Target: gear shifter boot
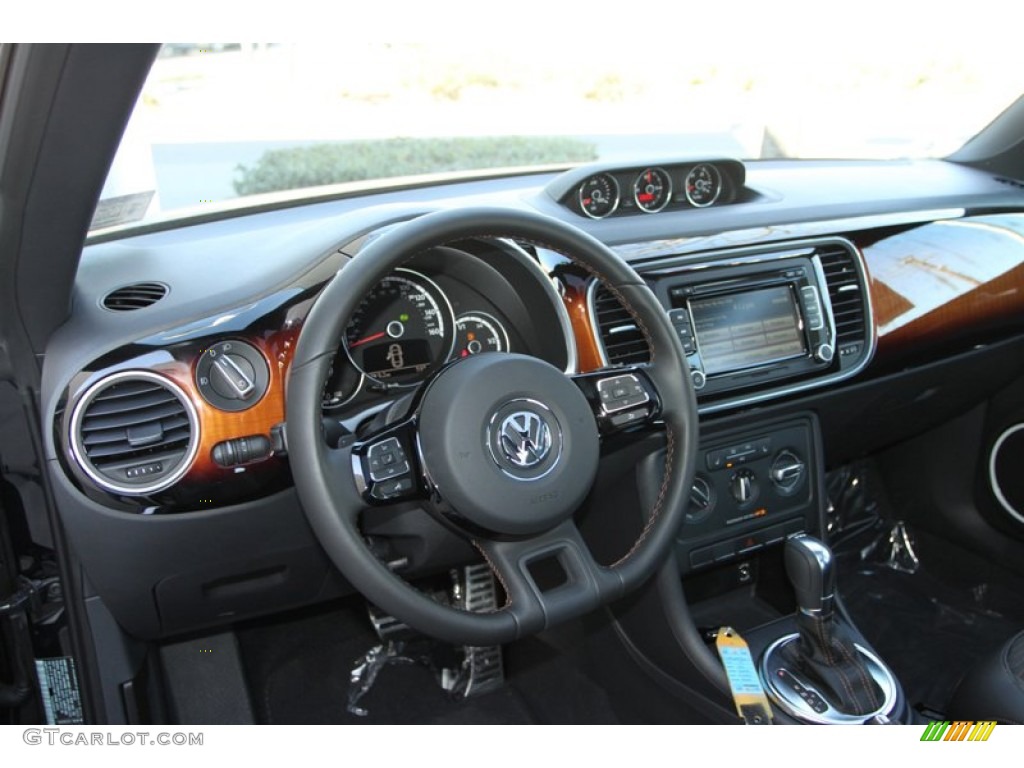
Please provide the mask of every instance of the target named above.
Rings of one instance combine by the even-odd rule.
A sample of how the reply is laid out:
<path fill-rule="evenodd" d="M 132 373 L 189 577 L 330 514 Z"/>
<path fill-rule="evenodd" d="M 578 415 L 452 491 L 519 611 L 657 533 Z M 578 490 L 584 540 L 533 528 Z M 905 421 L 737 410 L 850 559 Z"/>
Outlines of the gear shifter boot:
<path fill-rule="evenodd" d="M 795 676 L 812 685 L 834 710 L 850 715 L 866 715 L 878 712 L 887 698 L 865 664 L 865 660 L 841 625 L 832 620 L 800 613 L 797 617 L 799 640 L 779 649 L 786 665 Z"/>

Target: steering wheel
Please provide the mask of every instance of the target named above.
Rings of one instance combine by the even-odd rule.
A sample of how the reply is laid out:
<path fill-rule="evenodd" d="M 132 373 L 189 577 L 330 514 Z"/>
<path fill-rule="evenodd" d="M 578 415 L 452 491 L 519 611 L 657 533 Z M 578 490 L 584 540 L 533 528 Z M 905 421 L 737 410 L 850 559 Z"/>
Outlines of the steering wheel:
<path fill-rule="evenodd" d="M 477 208 L 434 212 L 408 222 L 379 237 L 343 266 L 313 304 L 298 340 L 288 379 L 286 433 L 292 474 L 302 505 L 314 532 L 340 572 L 371 601 L 417 630 L 452 643 L 482 646 L 505 643 L 581 615 L 618 598 L 642 584 L 664 560 L 685 517 L 698 443 L 696 402 L 681 345 L 660 303 L 637 273 L 599 241 L 576 228 L 549 217 L 512 210 Z M 345 448 L 331 448 L 322 435 L 321 390 L 350 316 L 375 283 L 416 254 L 434 246 L 474 237 L 500 237 L 529 242 L 564 254 L 607 286 L 633 317 L 650 347 L 650 364 L 612 367 L 570 377 L 543 360 L 516 354 L 485 354 L 468 357 L 443 367 L 420 386 L 406 415 Z M 398 577 L 370 551 L 358 529 L 359 514 L 371 514 L 374 506 L 416 499 L 479 548 L 505 590 L 507 603 L 495 612 L 477 613 L 441 604 Z M 597 563 L 572 520 L 596 478 L 603 443 L 613 432 L 664 428 L 666 444 L 663 479 L 641 534 L 626 555 L 608 567 Z M 545 590 L 537 585 L 530 567 L 554 557 L 566 575 L 562 585 Z"/>

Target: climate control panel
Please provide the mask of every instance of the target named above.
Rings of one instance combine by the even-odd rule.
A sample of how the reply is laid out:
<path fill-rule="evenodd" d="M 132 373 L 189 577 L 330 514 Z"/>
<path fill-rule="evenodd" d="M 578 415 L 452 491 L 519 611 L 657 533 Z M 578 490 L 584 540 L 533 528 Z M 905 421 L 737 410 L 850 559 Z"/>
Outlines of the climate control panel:
<path fill-rule="evenodd" d="M 681 569 L 685 571 L 707 567 L 742 556 L 779 542 L 792 533 L 816 530 L 821 504 L 821 468 L 818 456 L 818 431 L 816 419 L 808 415 L 784 421 L 767 423 L 755 431 L 741 429 L 717 432 L 703 436 L 686 522 L 678 537 L 677 554 Z"/>

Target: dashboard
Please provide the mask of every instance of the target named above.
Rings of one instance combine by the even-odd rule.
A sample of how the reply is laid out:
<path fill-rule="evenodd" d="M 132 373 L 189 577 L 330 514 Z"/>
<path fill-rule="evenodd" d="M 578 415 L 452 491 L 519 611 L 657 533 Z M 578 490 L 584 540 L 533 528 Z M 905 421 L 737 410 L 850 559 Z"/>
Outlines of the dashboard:
<path fill-rule="evenodd" d="M 241 599 L 227 613 L 204 598 L 214 586 L 251 578 L 271 589 L 261 605 L 295 605 L 338 588 L 298 509 L 291 483 L 283 426 L 289 368 L 304 318 L 324 285 L 365 245 L 410 219 L 441 208 L 486 204 L 527 210 L 566 220 L 601 240 L 637 270 L 660 299 L 686 352 L 703 422 L 764 419 L 786 410 L 818 409 L 827 456 L 869 451 L 901 434 L 898 425 L 886 423 L 893 382 L 914 382 L 912 371 L 1019 341 L 1024 322 L 1024 192 L 983 172 L 941 161 L 907 163 L 741 162 L 720 159 L 652 160 L 638 165 L 604 165 L 335 199 L 87 244 L 76 283 L 73 317 L 52 339 L 44 370 L 43 408 L 54 426 L 47 443 L 67 524 L 76 533 L 89 574 L 123 624 L 144 637 L 179 631 L 258 609 Z M 645 362 L 644 342 L 616 299 L 570 258 L 538 244 L 515 242 L 497 232 L 423 251 L 368 292 L 338 342 L 321 403 L 326 438 L 349 440 L 445 365 L 478 354 L 514 352 L 537 357 L 570 374 Z M 132 586 L 108 560 L 114 546 L 138 547 Z M 745 449 L 746 435 L 719 438 L 707 461 Z M 785 423 L 804 453 L 815 451 L 814 426 Z"/>

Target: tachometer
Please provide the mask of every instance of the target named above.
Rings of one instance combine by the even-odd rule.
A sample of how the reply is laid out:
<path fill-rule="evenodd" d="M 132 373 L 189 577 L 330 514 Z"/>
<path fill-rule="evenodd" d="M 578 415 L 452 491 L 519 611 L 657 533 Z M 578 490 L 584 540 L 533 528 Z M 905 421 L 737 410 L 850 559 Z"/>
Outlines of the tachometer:
<path fill-rule="evenodd" d="M 351 318 L 345 334 L 345 348 L 354 366 L 371 379 L 382 383 L 411 384 L 422 380 L 447 360 L 451 354 L 454 337 L 454 317 L 450 302 L 438 286 L 424 275 L 407 269 L 399 269 L 379 282 L 364 299 Z"/>
<path fill-rule="evenodd" d="M 453 356 L 458 357 L 466 357 L 488 351 L 501 352 L 509 352 L 509 344 L 507 332 L 501 323 L 495 318 L 488 314 L 481 312 L 473 312 L 460 315 L 456 321 L 456 341 Z"/>
<path fill-rule="evenodd" d="M 717 167 L 708 163 L 702 163 L 694 167 L 687 175 L 685 181 L 685 193 L 689 202 L 696 207 L 706 207 L 715 203 L 722 191 L 722 179 L 721 174 Z"/>
<path fill-rule="evenodd" d="M 653 213 L 663 210 L 670 200 L 672 195 L 672 186 L 671 179 L 666 171 L 660 168 L 648 168 L 638 175 L 633 185 L 634 197 L 636 204 L 640 210 L 649 213 Z"/>
<path fill-rule="evenodd" d="M 604 218 L 614 212 L 618 206 L 620 193 L 618 184 L 614 177 L 606 173 L 602 173 L 593 176 L 585 180 L 578 189 L 578 202 L 583 213 L 594 219 Z"/>

